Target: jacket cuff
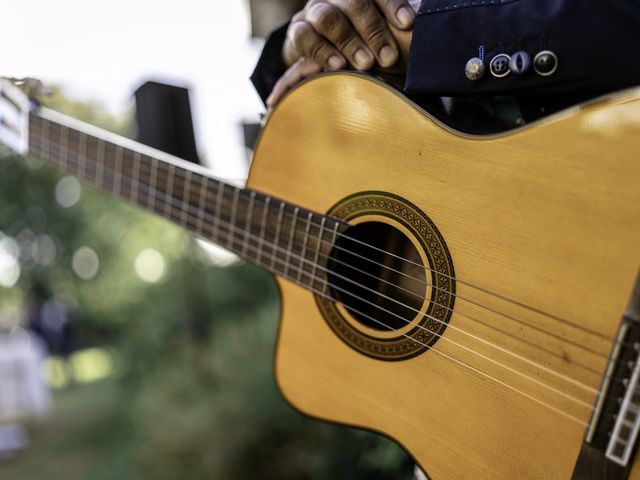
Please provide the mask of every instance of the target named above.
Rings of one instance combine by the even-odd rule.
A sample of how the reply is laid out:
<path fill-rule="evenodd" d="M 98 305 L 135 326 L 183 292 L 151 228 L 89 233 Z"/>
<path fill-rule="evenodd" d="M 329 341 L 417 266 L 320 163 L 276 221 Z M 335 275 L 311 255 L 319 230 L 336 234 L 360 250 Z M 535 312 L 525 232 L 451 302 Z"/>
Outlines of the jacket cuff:
<path fill-rule="evenodd" d="M 411 47 L 405 88 L 410 93 L 417 93 L 458 96 L 524 94 L 610 91 L 640 83 L 640 62 L 633 60 L 631 51 L 640 43 L 640 3 L 633 1 L 609 0 L 586 1 L 572 0 L 431 0 L 424 1 L 417 15 Z M 501 53 L 511 56 L 522 51 L 526 52 L 531 62 L 525 72 L 519 75 L 509 69 L 506 75 L 499 78 L 491 73 L 490 61 Z M 544 75 L 536 72 L 534 60 L 537 54 L 546 50 L 553 52 L 557 59 L 557 67 Z M 484 63 L 484 73 L 479 80 L 470 80 L 465 73 L 466 62 L 475 57 L 481 57 Z"/>

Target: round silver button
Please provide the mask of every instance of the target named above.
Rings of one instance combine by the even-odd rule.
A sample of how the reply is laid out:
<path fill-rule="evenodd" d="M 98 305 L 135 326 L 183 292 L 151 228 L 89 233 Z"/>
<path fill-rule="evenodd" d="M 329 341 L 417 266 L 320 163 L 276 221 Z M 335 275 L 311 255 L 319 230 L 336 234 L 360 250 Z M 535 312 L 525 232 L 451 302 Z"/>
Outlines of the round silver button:
<path fill-rule="evenodd" d="M 485 70 L 485 64 L 480 58 L 474 57 L 469 60 L 466 64 L 465 69 L 465 74 L 468 79 L 474 81 L 480 80 L 484 76 Z"/>

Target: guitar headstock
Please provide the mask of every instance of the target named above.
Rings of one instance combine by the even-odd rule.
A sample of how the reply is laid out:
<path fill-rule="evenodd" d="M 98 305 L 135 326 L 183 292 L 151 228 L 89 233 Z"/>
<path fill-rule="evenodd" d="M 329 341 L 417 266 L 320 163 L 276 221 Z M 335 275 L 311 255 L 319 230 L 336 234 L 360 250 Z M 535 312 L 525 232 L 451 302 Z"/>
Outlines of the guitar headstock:
<path fill-rule="evenodd" d="M 29 112 L 31 108 L 31 102 L 28 94 L 24 91 L 25 81 L 22 82 L 0 77 L 0 143 L 21 154 L 26 154 L 28 151 L 28 138 Z"/>

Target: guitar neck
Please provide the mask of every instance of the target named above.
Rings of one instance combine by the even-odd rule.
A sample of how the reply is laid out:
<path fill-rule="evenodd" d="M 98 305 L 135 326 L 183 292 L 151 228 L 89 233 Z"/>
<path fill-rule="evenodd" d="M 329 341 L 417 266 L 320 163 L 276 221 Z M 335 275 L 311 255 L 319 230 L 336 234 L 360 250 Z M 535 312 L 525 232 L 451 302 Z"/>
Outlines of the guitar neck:
<path fill-rule="evenodd" d="M 317 268 L 318 260 L 329 255 L 342 222 L 335 219 L 246 188 L 240 188 L 213 178 L 206 169 L 138 143 L 46 109 L 40 109 L 29 116 L 29 153 L 60 170 L 71 174 L 101 189 L 168 219 L 200 237 L 220 245 L 246 260 L 314 291 L 326 285 L 326 275 Z"/>

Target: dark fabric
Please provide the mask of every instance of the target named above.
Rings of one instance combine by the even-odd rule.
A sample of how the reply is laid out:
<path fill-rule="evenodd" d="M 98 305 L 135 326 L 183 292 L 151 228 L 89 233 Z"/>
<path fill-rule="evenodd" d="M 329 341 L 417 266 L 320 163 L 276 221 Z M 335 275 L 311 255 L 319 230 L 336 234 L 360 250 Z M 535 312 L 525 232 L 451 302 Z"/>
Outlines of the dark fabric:
<path fill-rule="evenodd" d="M 463 132 L 481 134 L 507 130 L 608 92 L 640 84 L 640 63 L 637 59 L 640 42 L 640 0 L 423 0 L 414 28 L 406 80 L 390 79 L 393 85 L 405 83 L 405 94 L 442 121 Z M 485 65 L 502 49 L 507 55 L 523 49 L 533 57 L 542 49 L 552 50 L 559 58 L 559 67 L 555 74 L 544 78 L 532 70 L 521 76 L 511 74 L 503 78 L 495 78 L 487 71 L 481 80 L 474 82 L 467 79 L 464 70 L 467 61 L 478 54 L 480 46 L 484 46 Z M 264 102 L 285 69 L 281 54 L 288 24 L 278 29 L 268 39 L 251 79 Z"/>
<path fill-rule="evenodd" d="M 265 102 L 279 78 L 283 75 L 286 70 L 282 56 L 282 49 L 286 36 L 286 34 L 289 22 L 276 30 L 268 37 L 258 62 L 250 79 L 264 103 Z"/>
<path fill-rule="evenodd" d="M 423 0 L 415 24 L 405 87 L 408 93 L 447 95 L 503 95 L 517 92 L 521 94 L 580 92 L 598 93 L 640 84 L 640 64 L 637 60 L 640 43 L 640 0 Z M 510 55 L 520 50 L 526 50 L 533 58 L 537 52 L 549 49 L 558 56 L 558 70 L 551 77 L 540 76 L 531 69 L 521 77 L 512 73 L 503 78 L 495 78 L 488 71 L 489 61 L 500 52 Z M 484 58 L 487 71 L 480 81 L 469 81 L 465 75 L 465 64 L 471 57 L 478 57 L 480 46 L 484 46 Z"/>

